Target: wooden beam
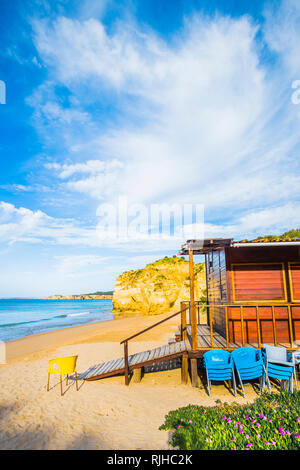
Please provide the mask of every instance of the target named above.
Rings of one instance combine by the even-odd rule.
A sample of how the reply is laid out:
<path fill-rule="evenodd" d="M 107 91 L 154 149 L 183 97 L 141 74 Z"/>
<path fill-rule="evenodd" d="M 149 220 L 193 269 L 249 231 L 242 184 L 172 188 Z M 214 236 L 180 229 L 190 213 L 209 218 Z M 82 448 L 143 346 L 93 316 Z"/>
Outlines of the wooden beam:
<path fill-rule="evenodd" d="M 128 343 L 126 340 L 124 343 L 124 354 L 125 372 L 125 385 L 129 386 L 129 375 L 128 358 Z"/>
<path fill-rule="evenodd" d="M 184 310 L 181 314 L 181 340 L 187 340 L 187 331 L 186 312 L 188 311 Z M 181 309 L 182 311 L 185 307 L 185 303 L 183 302 L 181 302 Z"/>
<path fill-rule="evenodd" d="M 181 376 L 181 383 L 183 384 L 187 384 L 188 382 L 188 356 L 187 354 L 183 354 L 182 359 Z"/>
<path fill-rule="evenodd" d="M 142 367 L 138 368 L 137 368 L 133 370 L 133 373 L 131 381 L 134 383 L 138 383 L 141 382 L 142 376 Z"/>
<path fill-rule="evenodd" d="M 190 288 L 190 295 L 191 317 L 191 322 L 192 344 L 192 350 L 196 350 L 198 345 L 197 330 L 197 320 L 195 304 L 194 285 L 194 273 L 193 256 L 193 252 L 190 248 L 189 253 L 189 266 Z"/>
<path fill-rule="evenodd" d="M 190 358 L 191 372 L 191 378 L 192 386 L 194 387 L 198 387 L 198 373 L 197 364 L 197 360 L 196 358 L 192 358 L 191 360 Z"/>

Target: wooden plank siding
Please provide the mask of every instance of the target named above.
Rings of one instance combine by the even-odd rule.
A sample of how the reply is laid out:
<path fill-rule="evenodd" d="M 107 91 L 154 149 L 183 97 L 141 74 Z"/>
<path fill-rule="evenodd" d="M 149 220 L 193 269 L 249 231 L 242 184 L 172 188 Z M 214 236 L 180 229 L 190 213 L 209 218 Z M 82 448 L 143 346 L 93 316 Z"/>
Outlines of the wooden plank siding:
<path fill-rule="evenodd" d="M 207 278 L 207 299 L 209 305 L 216 304 L 227 304 L 227 292 L 226 269 L 225 251 L 223 250 L 212 251 L 206 255 L 206 264 L 207 268 L 206 272 Z M 217 307 L 209 307 L 208 314 L 208 324 L 210 316 L 212 319 L 213 329 L 224 337 L 226 333 L 225 308 L 219 306 Z"/>
<path fill-rule="evenodd" d="M 289 262 L 288 264 L 289 274 L 289 278 L 291 293 L 291 300 L 294 302 L 300 302 L 300 262 Z"/>
<path fill-rule="evenodd" d="M 264 302 L 269 301 L 280 301 L 287 302 L 287 295 L 285 277 L 284 263 L 246 263 L 234 264 L 231 265 L 233 302 L 252 301 L 256 302 L 260 301 Z"/>

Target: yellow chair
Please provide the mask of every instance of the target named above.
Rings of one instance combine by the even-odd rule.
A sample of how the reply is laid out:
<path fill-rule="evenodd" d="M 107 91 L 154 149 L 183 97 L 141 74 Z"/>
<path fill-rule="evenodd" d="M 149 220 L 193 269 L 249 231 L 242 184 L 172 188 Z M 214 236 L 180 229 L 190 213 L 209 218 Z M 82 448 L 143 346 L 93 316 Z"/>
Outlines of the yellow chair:
<path fill-rule="evenodd" d="M 48 379 L 47 387 L 47 391 L 49 391 L 50 374 L 55 373 L 60 375 L 60 381 L 61 395 L 63 395 L 62 384 L 62 375 L 67 375 L 66 384 L 68 386 L 68 375 L 75 372 L 76 389 L 78 392 L 78 386 L 76 366 L 78 355 L 73 355 L 75 356 L 63 357 L 49 360 Z"/>

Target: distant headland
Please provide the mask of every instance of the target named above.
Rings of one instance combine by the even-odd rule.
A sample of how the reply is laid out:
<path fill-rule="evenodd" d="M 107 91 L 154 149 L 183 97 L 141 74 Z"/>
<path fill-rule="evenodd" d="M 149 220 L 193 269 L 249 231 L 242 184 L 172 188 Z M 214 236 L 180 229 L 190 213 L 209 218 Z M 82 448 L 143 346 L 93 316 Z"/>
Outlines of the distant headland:
<path fill-rule="evenodd" d="M 69 296 L 57 295 L 53 295 L 46 298 L 46 300 L 93 300 L 108 299 L 112 299 L 113 295 L 113 291 L 101 292 L 103 291 L 96 291 L 98 292 L 88 294 L 68 295 Z"/>

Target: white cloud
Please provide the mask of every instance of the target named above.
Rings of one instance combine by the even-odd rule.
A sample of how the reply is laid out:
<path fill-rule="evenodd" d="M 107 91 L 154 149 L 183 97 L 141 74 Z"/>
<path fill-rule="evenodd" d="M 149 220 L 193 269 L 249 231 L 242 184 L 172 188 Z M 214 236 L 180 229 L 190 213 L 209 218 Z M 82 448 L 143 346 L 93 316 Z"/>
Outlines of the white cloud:
<path fill-rule="evenodd" d="M 49 163 L 44 166 L 50 170 L 52 169 L 58 172 L 58 177 L 64 180 L 76 175 L 77 175 L 76 179 L 71 180 L 66 183 L 66 187 L 72 190 L 87 194 L 98 199 L 102 199 L 113 193 L 120 177 L 120 171 L 124 165 L 119 161 L 115 159 L 110 161 L 93 160 L 89 160 L 84 163 L 68 164 Z M 86 174 L 90 176 L 83 178 L 78 178 L 78 175 Z"/>
<path fill-rule="evenodd" d="M 271 194 L 270 187 L 280 187 L 282 195 L 296 196 L 288 180 L 296 167 L 287 158 L 299 140 L 297 123 L 278 87 L 282 78 L 277 75 L 271 76 L 267 64 L 260 63 L 259 48 L 255 38 L 258 29 L 248 17 L 234 19 L 218 17 L 212 19 L 196 16 L 186 22 L 184 29 L 169 43 L 158 38 L 155 33 L 120 21 L 109 34 L 100 20 L 79 21 L 62 17 L 51 23 L 43 20 L 34 23 L 36 45 L 40 58 L 58 83 L 68 87 L 73 95 L 75 104 L 79 87 L 82 99 L 85 89 L 89 96 L 94 93 L 94 103 L 101 102 L 100 97 L 108 93 L 117 96 L 122 118 L 109 126 L 103 127 L 97 116 L 89 115 L 91 122 L 79 130 L 84 134 L 81 141 L 76 121 L 69 130 L 70 135 L 64 130 L 67 156 L 76 155 L 76 162 L 66 165 L 65 171 L 61 163 L 60 178 L 74 177 L 75 172 L 89 174 L 88 178 L 74 178 L 66 183 L 69 189 L 94 197 L 108 200 L 125 193 L 131 201 L 144 202 L 169 201 L 205 203 L 209 207 L 217 208 L 224 203 L 236 209 L 256 208 L 257 204 L 278 202 L 276 191 Z M 121 161 L 124 167 L 118 171 L 91 171 L 90 162 Z M 134 109 L 128 100 L 128 95 L 134 98 Z"/>

